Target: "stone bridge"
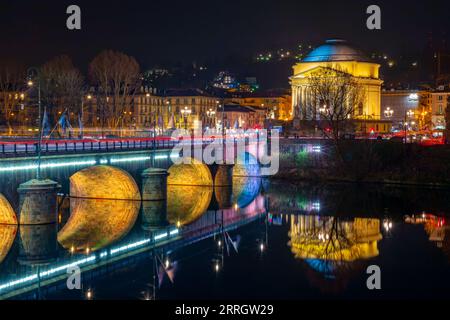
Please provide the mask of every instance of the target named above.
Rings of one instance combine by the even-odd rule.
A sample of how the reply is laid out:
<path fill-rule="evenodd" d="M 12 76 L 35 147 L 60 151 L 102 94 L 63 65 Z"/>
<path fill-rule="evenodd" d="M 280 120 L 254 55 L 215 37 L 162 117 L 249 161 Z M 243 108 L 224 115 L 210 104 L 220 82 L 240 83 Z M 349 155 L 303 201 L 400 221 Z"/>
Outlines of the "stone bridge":
<path fill-rule="evenodd" d="M 70 176 L 70 197 L 76 198 L 99 199 L 112 199 L 141 201 L 148 206 L 152 201 L 153 214 L 148 215 L 148 224 L 149 228 L 166 226 L 167 222 L 167 185 L 182 189 L 186 192 L 194 186 L 211 188 L 215 190 L 211 203 L 215 203 L 217 209 L 230 206 L 229 197 L 219 197 L 217 190 L 221 190 L 222 194 L 233 192 L 223 190 L 232 188 L 233 179 L 249 177 L 261 177 L 257 159 L 247 151 L 239 155 L 235 165 L 227 164 L 219 164 L 207 165 L 193 158 L 190 163 L 174 164 L 167 169 L 151 167 L 141 171 L 141 193 L 134 178 L 127 171 L 113 165 L 112 158 L 106 165 L 101 158 L 94 165 L 78 171 Z M 17 190 L 19 197 L 18 213 L 17 218 L 7 199 L 2 196 L 1 202 L 6 204 L 0 210 L 0 223 L 9 224 L 34 225 L 57 223 L 57 195 L 61 186 L 57 182 L 50 180 L 39 180 L 33 179 L 20 184 Z"/>

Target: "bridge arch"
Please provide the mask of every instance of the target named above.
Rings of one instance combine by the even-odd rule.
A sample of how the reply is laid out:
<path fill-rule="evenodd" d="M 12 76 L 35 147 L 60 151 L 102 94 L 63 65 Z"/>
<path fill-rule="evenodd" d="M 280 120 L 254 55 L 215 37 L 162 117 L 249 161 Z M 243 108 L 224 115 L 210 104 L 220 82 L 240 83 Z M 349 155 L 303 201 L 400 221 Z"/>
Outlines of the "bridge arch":
<path fill-rule="evenodd" d="M 87 249 L 94 251 L 104 247 L 118 240 L 128 233 L 135 223 L 139 213 L 141 197 L 138 186 L 130 174 L 120 168 L 103 165 L 86 168 L 76 173 L 70 177 L 70 218 L 58 234 L 57 238 L 59 243 L 65 248 L 83 251 Z"/>
<path fill-rule="evenodd" d="M 0 225 L 17 225 L 18 221 L 15 213 L 12 207 L 7 199 L 1 194 L 0 195 Z"/>
<path fill-rule="evenodd" d="M 193 158 L 192 158 L 189 164 L 175 164 L 170 167 L 168 171 L 169 172 L 168 181 L 167 180 L 168 185 L 191 186 L 213 186 L 213 178 L 210 170 L 207 165 Z"/>
<path fill-rule="evenodd" d="M 141 198 L 138 186 L 132 176 L 124 170 L 112 166 L 101 165 L 97 166 L 93 166 L 79 171 L 70 177 L 70 197 L 83 198 L 107 199 L 134 200 L 140 200 Z"/>

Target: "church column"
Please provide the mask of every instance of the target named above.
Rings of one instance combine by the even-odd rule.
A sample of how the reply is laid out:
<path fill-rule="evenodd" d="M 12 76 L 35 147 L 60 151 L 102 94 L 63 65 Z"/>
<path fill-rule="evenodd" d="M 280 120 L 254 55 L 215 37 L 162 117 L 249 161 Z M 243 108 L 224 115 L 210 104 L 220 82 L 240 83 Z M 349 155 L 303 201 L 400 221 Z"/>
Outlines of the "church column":
<path fill-rule="evenodd" d="M 298 86 L 297 93 L 297 107 L 296 105 L 298 118 L 301 119 L 302 109 L 302 102 L 301 98 L 302 88 L 301 86 Z"/>
<path fill-rule="evenodd" d="M 297 86 L 293 86 L 292 89 L 293 90 L 292 95 L 292 104 L 291 109 L 295 118 L 296 114 L 297 115 L 298 96 L 298 88 Z"/>
<path fill-rule="evenodd" d="M 305 120 L 309 120 L 309 109 L 308 92 L 308 87 L 305 87 L 304 94 L 305 108 L 305 112 L 304 110 L 305 116 Z"/>
<path fill-rule="evenodd" d="M 296 108 L 297 118 L 301 118 L 301 107 L 302 109 L 301 100 L 301 86 L 298 86 L 297 89 L 297 103 Z"/>
<path fill-rule="evenodd" d="M 304 86 L 302 92 L 303 110 L 303 119 L 306 120 L 307 120 L 308 105 L 307 102 L 307 90 L 306 86 Z"/>

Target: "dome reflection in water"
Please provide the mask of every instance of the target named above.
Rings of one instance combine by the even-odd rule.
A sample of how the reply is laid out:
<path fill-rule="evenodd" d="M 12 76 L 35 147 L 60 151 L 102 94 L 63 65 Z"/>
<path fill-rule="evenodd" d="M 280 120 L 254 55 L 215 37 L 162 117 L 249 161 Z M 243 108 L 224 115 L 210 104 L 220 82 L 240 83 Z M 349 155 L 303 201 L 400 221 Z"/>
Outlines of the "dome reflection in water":
<path fill-rule="evenodd" d="M 350 220 L 344 220 L 337 217 L 332 217 L 312 215 L 292 215 L 289 235 L 290 239 L 289 245 L 295 257 L 304 261 L 308 267 L 309 280 L 315 285 L 326 291 L 342 291 L 346 286 L 350 277 L 359 270 L 365 261 L 378 256 L 378 243 L 382 238 L 379 219 L 361 218 L 354 218 Z"/>

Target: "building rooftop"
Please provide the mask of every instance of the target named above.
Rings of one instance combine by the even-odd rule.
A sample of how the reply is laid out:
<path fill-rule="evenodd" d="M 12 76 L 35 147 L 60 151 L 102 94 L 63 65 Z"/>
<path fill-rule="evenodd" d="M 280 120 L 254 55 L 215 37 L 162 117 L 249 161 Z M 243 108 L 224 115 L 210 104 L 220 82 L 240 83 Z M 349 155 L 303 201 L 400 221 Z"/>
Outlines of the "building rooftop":
<path fill-rule="evenodd" d="M 252 113 L 256 112 L 252 107 L 240 105 L 238 104 L 225 104 L 224 107 L 224 112 L 237 112 L 248 113 Z"/>
<path fill-rule="evenodd" d="M 301 62 L 316 62 L 347 61 L 351 61 L 370 62 L 370 59 L 366 56 L 360 51 L 352 47 L 344 40 L 336 39 L 331 39 L 333 40 L 328 40 L 322 45 L 316 48 L 309 53 Z"/>
<path fill-rule="evenodd" d="M 167 97 L 188 97 L 201 96 L 205 97 L 212 96 L 200 89 L 168 89 L 164 91 L 161 95 Z"/>

